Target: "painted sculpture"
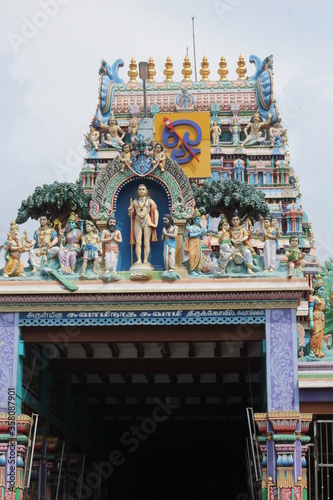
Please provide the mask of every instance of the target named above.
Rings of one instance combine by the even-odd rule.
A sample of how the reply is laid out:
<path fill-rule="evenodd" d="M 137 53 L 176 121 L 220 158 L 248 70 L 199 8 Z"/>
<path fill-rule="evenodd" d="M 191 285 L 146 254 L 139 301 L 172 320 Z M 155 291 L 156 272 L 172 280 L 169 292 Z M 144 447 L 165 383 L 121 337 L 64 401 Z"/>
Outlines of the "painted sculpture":
<path fill-rule="evenodd" d="M 235 116 L 232 120 L 229 129 L 232 135 L 232 142 L 234 146 L 237 146 L 239 143 L 240 133 L 240 129 L 238 121 L 238 118 Z"/>
<path fill-rule="evenodd" d="M 165 155 L 165 151 L 163 151 L 163 147 L 161 143 L 157 142 L 154 147 L 154 151 L 153 155 L 154 159 L 153 158 L 152 166 L 159 166 L 162 173 L 164 170 L 166 157 Z"/>
<path fill-rule="evenodd" d="M 229 247 L 231 244 L 231 242 L 229 229 L 229 225 L 224 215 L 222 215 L 222 217 L 219 223 L 218 229 L 218 233 L 217 235 L 220 246 L 223 244 L 227 244 Z"/>
<path fill-rule="evenodd" d="M 156 230 L 158 223 L 159 215 L 156 203 L 150 198 L 147 187 L 143 184 L 140 184 L 137 190 L 137 197 L 130 205 L 128 212 L 131 219 L 131 235 L 130 244 L 135 246 L 135 252 L 137 261 L 134 265 L 136 266 L 144 264 L 150 268 L 152 268 L 148 261 L 150 250 L 150 242 L 157 242 L 157 235 Z M 142 239 L 144 241 L 143 262 L 142 261 Z"/>
<path fill-rule="evenodd" d="M 29 258 L 32 269 L 32 274 L 42 270 L 43 266 L 45 266 L 48 260 L 57 256 L 59 251 L 58 240 L 58 235 L 54 228 L 51 227 L 51 220 L 50 215 L 46 212 L 42 212 L 39 219 L 40 226 L 34 233 L 33 240 L 31 241 L 26 239 L 26 242 L 31 246 L 33 245 L 29 253 Z"/>
<path fill-rule="evenodd" d="M 116 229 L 116 218 L 112 215 L 107 221 L 107 229 L 103 230 L 101 240 L 104 245 L 104 255 L 105 273 L 117 273 L 118 258 L 119 252 L 119 244 L 122 243 L 122 236 L 120 230 Z"/>
<path fill-rule="evenodd" d="M 251 250 L 244 244 L 249 238 L 249 233 L 243 224 L 241 225 L 238 211 L 237 210 L 232 214 L 230 233 L 231 238 L 231 242 L 235 249 L 234 260 L 237 265 L 243 264 L 244 263 L 247 269 L 248 274 L 253 274 L 253 260 Z"/>
<path fill-rule="evenodd" d="M 164 264 L 166 271 L 175 271 L 175 258 L 177 242 L 178 228 L 174 223 L 171 215 L 167 214 L 163 216 L 163 221 L 164 227 L 162 232 L 163 250 Z"/>
<path fill-rule="evenodd" d="M 219 138 L 221 134 L 221 129 L 216 121 L 214 121 L 212 125 L 210 130 L 212 138 L 212 143 L 213 145 L 217 145 L 219 142 Z"/>
<path fill-rule="evenodd" d="M 241 146 L 250 146 L 261 143 L 266 139 L 262 135 L 261 129 L 266 126 L 267 126 L 271 123 L 271 119 L 272 115 L 270 113 L 268 116 L 268 120 L 263 122 L 260 115 L 257 111 L 251 119 L 247 126 L 245 127 L 244 132 L 246 137 Z"/>
<path fill-rule="evenodd" d="M 282 147 L 284 151 L 285 150 L 285 146 L 288 142 L 287 131 L 280 123 L 281 122 L 275 122 L 269 130 L 269 137 L 271 142 L 270 147 L 278 150 Z M 273 153 L 274 155 L 274 150 Z"/>
<path fill-rule="evenodd" d="M 186 225 L 185 238 L 188 238 L 188 248 L 189 262 L 190 274 L 193 276 L 198 276 L 202 274 L 203 267 L 204 263 L 204 257 L 202 249 L 202 240 L 206 233 L 206 229 L 200 226 L 201 213 L 196 209 L 193 214 L 193 220 L 192 224 Z"/>
<path fill-rule="evenodd" d="M 19 276 L 21 278 L 24 274 L 24 265 L 21 259 L 22 253 L 26 251 L 26 248 L 21 240 L 19 232 L 19 227 L 13 220 L 10 225 L 10 228 L 7 239 L 4 244 L 5 258 L 5 265 L 3 271 L 3 277 L 6 278 Z"/>
<path fill-rule="evenodd" d="M 122 165 L 121 167 L 121 171 L 124 171 L 126 167 L 130 167 L 133 165 L 131 159 L 132 155 L 130 149 L 130 145 L 126 143 L 122 147 L 122 153 L 120 156 L 120 160 Z"/>
<path fill-rule="evenodd" d="M 76 226 L 76 218 L 74 213 L 71 213 L 68 222 L 69 230 L 65 232 L 62 228 L 59 232 L 59 235 L 61 239 L 61 244 L 60 249 L 58 255 L 59 263 L 61 268 L 61 272 L 67 275 L 71 274 L 75 274 L 77 259 L 81 252 L 82 233 Z"/>
<path fill-rule="evenodd" d="M 101 117 L 97 117 L 101 131 L 106 131 L 106 139 L 104 139 L 104 144 L 117 148 L 121 148 L 124 144 L 123 139 L 125 137 L 125 133 L 117 123 L 117 122 L 112 114 L 107 124 L 104 124 Z"/>
<path fill-rule="evenodd" d="M 93 273 L 97 275 L 97 267 L 100 262 L 101 250 L 101 242 L 98 234 L 96 231 L 95 225 L 91 221 L 87 220 L 85 223 L 86 233 L 82 238 L 83 260 L 81 278 L 85 277 L 86 273 L 87 266 L 89 261 L 93 261 Z"/>
<path fill-rule="evenodd" d="M 298 247 L 299 243 L 299 239 L 298 236 L 291 236 L 289 240 L 289 244 L 290 246 L 286 249 L 285 253 L 288 259 L 288 263 L 289 271 L 288 278 L 292 278 L 295 267 L 302 271 L 305 264 L 304 260 L 306 254 L 302 252 Z"/>
<path fill-rule="evenodd" d="M 322 350 L 323 344 L 323 339 L 325 324 L 325 311 L 329 308 L 329 304 L 324 299 L 325 294 L 324 281 L 318 278 L 314 285 L 314 291 L 309 300 L 309 313 L 310 339 L 310 355 L 313 355 L 318 358 L 326 357 Z"/>
<path fill-rule="evenodd" d="M 277 252 L 277 240 L 278 234 L 275 226 L 271 225 L 272 220 L 270 216 L 266 216 L 264 220 L 263 236 L 261 238 L 259 235 L 259 231 L 256 232 L 257 236 L 260 240 L 264 242 L 263 254 L 264 258 L 264 272 L 274 272 L 276 267 L 277 261 L 276 250 Z"/>
<path fill-rule="evenodd" d="M 87 143 L 87 147 L 89 148 L 89 152 L 88 157 L 91 158 L 97 157 L 97 153 L 99 148 L 99 145 L 98 140 L 100 136 L 99 132 L 92 126 L 90 126 L 90 128 L 89 133 L 85 134 L 84 135 L 85 138 Z"/>

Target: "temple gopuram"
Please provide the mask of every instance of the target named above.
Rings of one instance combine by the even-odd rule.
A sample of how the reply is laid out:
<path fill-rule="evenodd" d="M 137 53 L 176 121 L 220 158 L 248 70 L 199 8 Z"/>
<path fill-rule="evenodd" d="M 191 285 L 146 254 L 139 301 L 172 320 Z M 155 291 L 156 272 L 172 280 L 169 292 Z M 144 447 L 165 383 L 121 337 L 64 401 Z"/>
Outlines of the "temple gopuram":
<path fill-rule="evenodd" d="M 76 181 L 39 186 L 8 218 L 8 236 L 3 245 L 3 268 L 0 273 L 0 500 L 29 499 L 192 499 L 283 500 L 328 499 L 333 493 L 332 463 L 333 447 L 333 377 L 331 288 L 333 284 L 333 261 L 318 263 L 312 226 L 302 205 L 299 177 L 293 167 L 286 130 L 273 93 L 273 55 L 262 60 L 251 54 L 248 67 L 240 54 L 235 75 L 231 78 L 224 55 L 213 71 L 206 56 L 202 58 L 199 80 L 194 79 L 190 59 L 186 55 L 181 74 L 176 78 L 171 57 L 166 58 L 163 82 L 157 82 L 154 59 L 138 64 L 132 57 L 125 82 L 124 60 L 118 59 L 111 66 L 103 59 L 99 71 L 97 107 L 86 135 L 86 156 Z M 33 236 L 19 227 L 31 218 L 37 222 Z"/>

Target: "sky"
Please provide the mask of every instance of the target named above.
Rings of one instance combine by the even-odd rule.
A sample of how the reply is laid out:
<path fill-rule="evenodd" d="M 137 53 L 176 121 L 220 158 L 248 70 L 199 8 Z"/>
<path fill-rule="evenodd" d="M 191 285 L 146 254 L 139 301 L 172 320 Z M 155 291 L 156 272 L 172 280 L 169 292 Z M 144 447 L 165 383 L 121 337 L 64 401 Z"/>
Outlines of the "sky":
<path fill-rule="evenodd" d="M 87 131 L 97 104 L 100 60 L 104 59 L 110 64 L 120 57 L 126 62 L 119 75 L 127 82 L 128 66 L 132 57 L 138 62 L 153 56 L 157 73 L 155 80 L 162 81 L 165 60 L 169 54 L 174 64 L 174 81 L 181 81 L 182 64 L 187 48 L 193 69 L 192 16 L 195 16 L 196 52 L 198 70 L 203 56 L 207 56 L 211 69 L 210 80 L 218 79 L 218 64 L 222 53 L 227 59 L 230 79 L 236 79 L 237 60 L 241 52 L 246 60 L 247 76 L 254 74 L 254 66 L 248 62 L 249 55 L 254 54 L 263 59 L 272 53 L 274 57 L 274 93 L 283 123 L 288 131 L 291 164 L 300 180 L 303 207 L 312 223 L 319 259 L 322 263 L 333 255 L 332 192 L 333 169 L 330 164 L 331 120 L 333 113 L 333 94 L 331 90 L 333 77 L 332 48 L 333 5 L 330 0 L 220 0 L 169 0 L 165 3 L 158 0 L 94 0 L 2 0 L 0 8 L 0 131 L 1 135 L 0 158 L 2 169 L 0 208 L 0 245 L 5 241 L 11 220 L 15 219 L 22 200 L 31 195 L 36 186 L 55 182 L 76 182 L 83 164 L 84 148 L 83 133 Z M 30 238 L 39 223 L 30 220 L 20 231 L 26 228 Z"/>

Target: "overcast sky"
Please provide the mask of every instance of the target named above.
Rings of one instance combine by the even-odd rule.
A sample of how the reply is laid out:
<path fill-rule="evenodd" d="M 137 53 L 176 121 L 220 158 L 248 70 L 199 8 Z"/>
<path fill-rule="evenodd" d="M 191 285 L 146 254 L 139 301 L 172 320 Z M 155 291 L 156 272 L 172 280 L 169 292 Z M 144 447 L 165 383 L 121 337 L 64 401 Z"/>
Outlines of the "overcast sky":
<path fill-rule="evenodd" d="M 333 102 L 332 85 L 332 47 L 333 7 L 331 1 L 295 0 L 170 0 L 163 2 L 156 0 L 94 0 L 1 0 L 0 23 L 1 91 L 0 95 L 1 137 L 0 155 L 2 170 L 0 209 L 0 243 L 4 242 L 11 220 L 15 218 L 22 199 L 26 199 L 36 186 L 55 181 L 76 181 L 83 162 L 83 133 L 87 131 L 97 104 L 98 72 L 102 57 L 110 64 L 119 57 L 126 62 L 119 75 L 126 81 L 129 62 L 133 55 L 137 62 L 154 57 L 157 73 L 156 80 L 162 81 L 165 58 L 170 54 L 175 68 L 174 81 L 182 80 L 181 69 L 187 46 L 193 66 L 192 29 L 191 15 L 195 15 L 197 64 L 206 53 L 210 66 L 210 79 L 218 79 L 218 62 L 223 52 L 227 60 L 230 79 L 235 79 L 238 56 L 241 52 L 247 62 L 247 75 L 252 76 L 255 67 L 248 62 L 249 54 L 255 54 L 262 58 L 274 54 L 274 93 L 284 124 L 288 130 L 292 166 L 300 180 L 303 206 L 313 224 L 318 254 L 322 262 L 333 255 L 332 192 L 333 179 L 331 158 Z M 34 221 L 26 225 L 30 238 L 38 223 Z"/>

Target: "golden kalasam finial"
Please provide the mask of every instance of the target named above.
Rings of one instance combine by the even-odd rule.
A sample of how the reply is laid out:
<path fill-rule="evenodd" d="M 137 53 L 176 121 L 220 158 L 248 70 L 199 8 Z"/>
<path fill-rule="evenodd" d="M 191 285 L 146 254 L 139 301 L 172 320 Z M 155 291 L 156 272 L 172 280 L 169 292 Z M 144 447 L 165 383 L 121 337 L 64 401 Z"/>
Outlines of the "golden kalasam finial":
<path fill-rule="evenodd" d="M 245 67 L 245 61 L 241 53 L 240 55 L 237 63 L 238 67 L 236 70 L 236 72 L 238 75 L 238 79 L 244 79 L 247 72 L 246 68 Z"/>
<path fill-rule="evenodd" d="M 209 67 L 209 63 L 207 58 L 205 54 L 202 60 L 200 72 L 201 78 L 202 76 L 201 81 L 207 81 L 209 80 L 208 77 L 210 73 Z"/>
<path fill-rule="evenodd" d="M 136 79 L 138 75 L 136 60 L 133 56 L 129 65 L 130 70 L 128 71 L 128 75 L 130 79 L 130 82 L 136 82 Z"/>
<path fill-rule="evenodd" d="M 220 76 L 220 80 L 226 80 L 227 75 L 229 72 L 227 68 L 227 63 L 224 55 L 222 54 L 219 64 L 219 68 L 218 73 Z"/>
<path fill-rule="evenodd" d="M 154 81 L 154 77 L 156 74 L 155 68 L 155 64 L 152 56 L 150 56 L 148 62 L 148 73 L 149 77 L 147 81 L 152 82 Z"/>
<path fill-rule="evenodd" d="M 166 78 L 165 79 L 166 82 L 170 82 L 173 81 L 172 78 L 173 74 L 174 76 L 173 64 L 170 55 L 168 55 L 168 56 L 165 63 L 165 68 L 164 72 L 163 72 Z"/>
<path fill-rule="evenodd" d="M 190 77 L 192 73 L 191 64 L 188 55 L 186 55 L 184 59 L 182 72 L 183 76 L 184 76 L 183 81 L 190 81 Z"/>

